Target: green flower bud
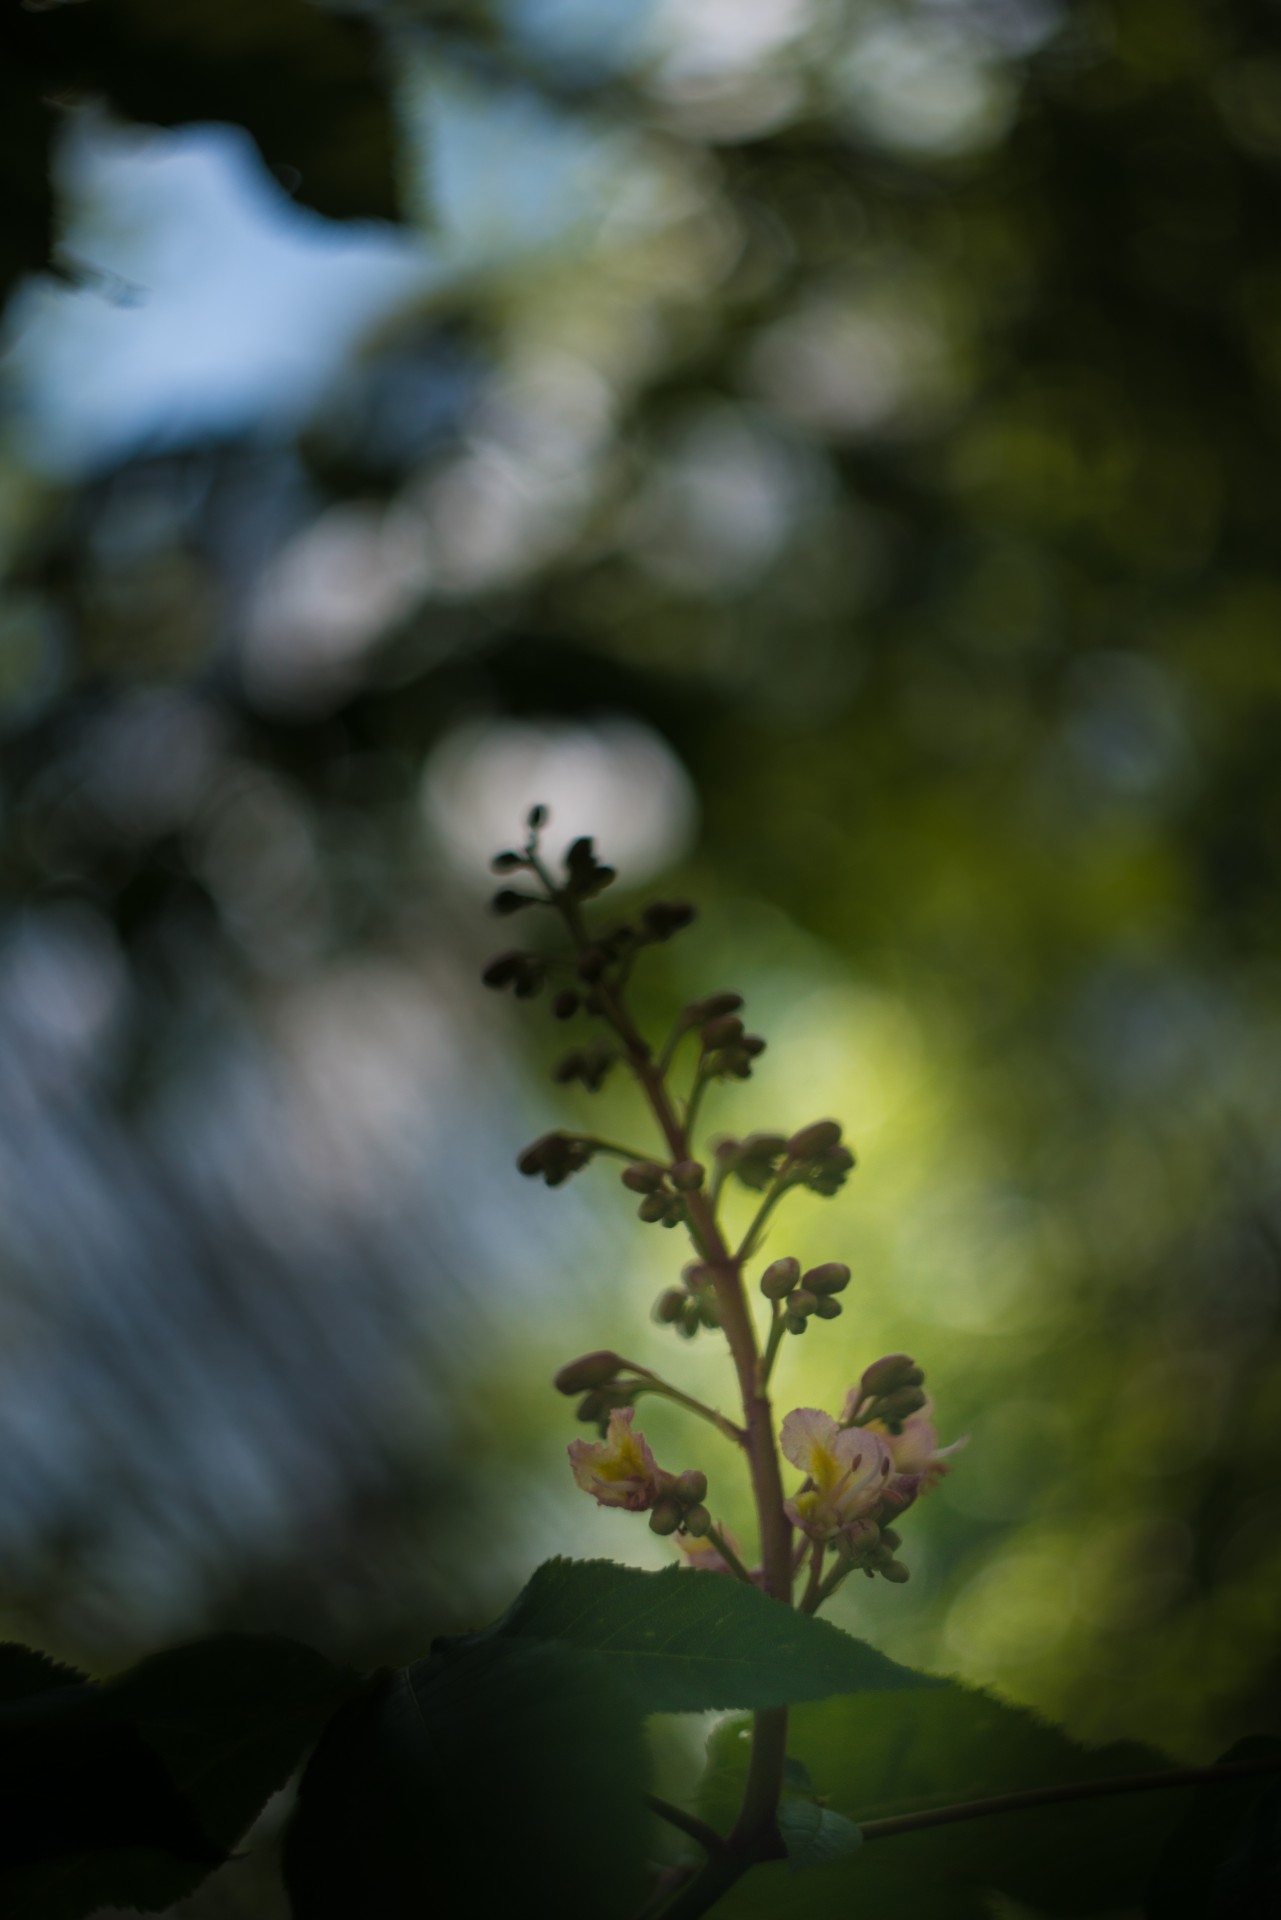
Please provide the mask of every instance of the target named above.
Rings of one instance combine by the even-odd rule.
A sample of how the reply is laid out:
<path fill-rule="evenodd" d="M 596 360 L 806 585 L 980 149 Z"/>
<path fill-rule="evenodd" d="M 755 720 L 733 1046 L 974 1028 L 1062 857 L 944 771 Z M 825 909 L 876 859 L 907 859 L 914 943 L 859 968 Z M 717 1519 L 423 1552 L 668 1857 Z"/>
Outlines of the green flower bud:
<path fill-rule="evenodd" d="M 622 1172 L 621 1177 L 623 1184 L 632 1191 L 646 1194 L 656 1192 L 664 1184 L 665 1174 L 663 1167 L 657 1163 L 641 1161 L 629 1164 Z"/>
<path fill-rule="evenodd" d="M 902 1385 L 920 1385 L 924 1377 L 910 1356 L 902 1352 L 885 1356 L 868 1367 L 861 1376 L 860 1387 L 864 1397 L 877 1397 L 891 1392 Z"/>
<path fill-rule="evenodd" d="M 902 1543 L 901 1537 L 894 1529 L 886 1527 L 881 1529 L 881 1543 L 893 1552 L 897 1551 Z"/>
<path fill-rule="evenodd" d="M 526 816 L 526 825 L 533 832 L 539 831 L 547 822 L 550 816 L 548 806 L 540 803 L 531 807 Z"/>
<path fill-rule="evenodd" d="M 681 1318 L 677 1324 L 677 1330 L 685 1339 L 693 1339 L 698 1333 L 702 1324 L 701 1316 L 697 1302 L 687 1299 L 683 1305 Z"/>
<path fill-rule="evenodd" d="M 673 1324 L 683 1316 L 688 1300 L 687 1294 L 681 1289 L 672 1288 L 666 1290 L 659 1295 L 654 1308 L 654 1316 L 660 1323 Z"/>
<path fill-rule="evenodd" d="M 690 1020 L 690 1024 L 699 1024 L 737 1012 L 743 1006 L 743 996 L 731 991 L 720 991 L 692 1004 L 685 1011 Z"/>
<path fill-rule="evenodd" d="M 642 1200 L 638 1209 L 638 1217 L 644 1222 L 653 1224 L 664 1220 L 670 1203 L 670 1196 L 659 1192 L 650 1192 Z"/>
<path fill-rule="evenodd" d="M 666 1199 L 666 1210 L 662 1218 L 661 1224 L 666 1228 L 673 1229 L 683 1223 L 687 1217 L 687 1210 L 684 1200 L 678 1196 L 672 1196 Z"/>
<path fill-rule="evenodd" d="M 680 1192 L 689 1192 L 698 1190 L 702 1186 L 706 1171 L 700 1162 L 693 1160 L 686 1160 L 673 1165 L 670 1174 L 672 1185 Z"/>
<path fill-rule="evenodd" d="M 557 1391 L 569 1395 L 600 1387 L 615 1379 L 626 1364 L 618 1354 L 610 1350 L 596 1350 L 564 1365 L 554 1376 L 553 1384 Z"/>
<path fill-rule="evenodd" d="M 768 1299 L 779 1300 L 792 1293 L 799 1283 L 801 1272 L 799 1261 L 789 1256 L 775 1260 L 762 1274 L 759 1283 L 762 1294 Z"/>
<path fill-rule="evenodd" d="M 579 994 L 572 989 L 564 989 L 553 998 L 551 1009 L 554 1017 L 559 1020 L 569 1019 L 577 1012 L 581 1003 Z"/>
<path fill-rule="evenodd" d="M 927 1397 L 921 1388 L 913 1386 L 904 1386 L 879 1399 L 876 1410 L 877 1415 L 893 1431 L 905 1420 L 925 1406 Z"/>
<path fill-rule="evenodd" d="M 685 1531 L 695 1537 L 703 1537 L 709 1532 L 712 1524 L 710 1513 L 705 1506 L 698 1504 L 688 1509 L 684 1517 Z"/>
<path fill-rule="evenodd" d="M 742 1051 L 753 1059 L 759 1057 L 766 1049 L 767 1043 L 763 1037 L 759 1035 L 749 1033 L 744 1035 L 741 1043 Z"/>
<path fill-rule="evenodd" d="M 674 1489 L 676 1497 L 686 1505 L 697 1504 L 705 1498 L 708 1486 L 706 1474 L 698 1470 L 686 1470 L 677 1476 Z"/>
<path fill-rule="evenodd" d="M 804 1127 L 793 1135 L 787 1143 L 788 1156 L 797 1160 L 809 1159 L 840 1143 L 842 1131 L 841 1126 L 833 1120 L 821 1120 Z"/>
<path fill-rule="evenodd" d="M 878 1570 L 883 1578 L 894 1584 L 904 1584 L 910 1579 L 910 1570 L 904 1565 L 896 1560 L 891 1560 L 887 1565 L 881 1566 Z"/>
<path fill-rule="evenodd" d="M 721 1325 L 721 1317 L 719 1305 L 714 1294 L 708 1290 L 699 1294 L 697 1304 L 700 1319 L 703 1325 L 715 1329 Z"/>
<path fill-rule="evenodd" d="M 601 978 L 607 965 L 607 955 L 597 946 L 592 946 L 585 949 L 578 959 L 577 970 L 579 978 L 592 985 Z"/>
<path fill-rule="evenodd" d="M 848 1285 L 850 1277 L 850 1267 L 838 1262 L 829 1262 L 806 1271 L 803 1283 L 811 1292 L 822 1295 L 838 1294 Z"/>
<path fill-rule="evenodd" d="M 843 1310 L 842 1305 L 839 1301 L 827 1296 L 820 1296 L 817 1300 L 815 1310 L 818 1317 L 828 1321 L 840 1316 Z"/>
<path fill-rule="evenodd" d="M 784 1315 L 784 1322 L 786 1329 L 790 1334 L 798 1335 L 806 1333 L 809 1322 L 805 1315 L 795 1315 L 789 1311 Z"/>
<path fill-rule="evenodd" d="M 491 910 L 501 916 L 506 916 L 536 904 L 541 904 L 537 898 L 514 889 L 504 888 L 495 893 L 491 900 Z"/>
<path fill-rule="evenodd" d="M 649 1528 L 658 1535 L 669 1535 L 675 1532 L 681 1524 L 684 1517 L 681 1507 L 674 1498 L 668 1496 L 659 1499 L 650 1513 Z"/>
<path fill-rule="evenodd" d="M 509 850 L 498 853 L 491 861 L 491 870 L 496 874 L 503 875 L 524 868 L 527 863 L 522 855 L 514 851 Z"/>
<path fill-rule="evenodd" d="M 743 1022 L 734 1015 L 724 1015 L 709 1021 L 703 1026 L 701 1035 L 704 1048 L 710 1051 L 729 1046 L 740 1040 L 744 1032 Z"/>
<path fill-rule="evenodd" d="M 655 940 L 665 940 L 690 925 L 696 916 L 696 910 L 691 902 L 679 901 L 672 902 L 656 901 L 644 908 L 641 916 L 648 938 Z"/>
<path fill-rule="evenodd" d="M 788 1314 L 797 1317 L 805 1317 L 815 1313 L 819 1303 L 816 1295 L 802 1287 L 793 1292 L 788 1299 Z"/>

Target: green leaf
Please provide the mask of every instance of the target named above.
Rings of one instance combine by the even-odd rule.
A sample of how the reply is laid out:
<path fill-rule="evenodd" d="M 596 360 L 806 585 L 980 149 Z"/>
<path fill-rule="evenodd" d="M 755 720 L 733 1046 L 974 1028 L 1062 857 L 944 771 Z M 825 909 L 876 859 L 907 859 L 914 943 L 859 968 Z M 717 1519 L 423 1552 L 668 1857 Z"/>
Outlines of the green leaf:
<path fill-rule="evenodd" d="M 638 1713 L 606 1662 L 561 1646 L 493 1638 L 442 1646 L 411 1668 L 382 1676 L 333 1721 L 307 1769 L 285 1847 L 285 1872 L 295 1920 L 350 1920 L 365 1914 L 384 1920 L 461 1920 L 474 1914 L 529 1912 L 533 1889 L 554 1891 L 556 1907 L 568 1913 L 628 1913 L 643 1897 L 648 1820 L 643 1800 L 646 1774 Z"/>
<path fill-rule="evenodd" d="M 854 1853 L 862 1844 L 862 1831 L 853 1822 L 810 1799 L 785 1798 L 778 1809 L 778 1827 L 787 1850 L 789 1867 L 794 1871 L 824 1865 Z"/>
<path fill-rule="evenodd" d="M 1230 1777 L 1201 1785 L 1183 1800 L 1184 1813 L 1154 1871 L 1145 1906 L 1146 1920 L 1206 1920 L 1208 1916 L 1281 1912 L 1281 1781 L 1278 1776 Z M 1235 1743 L 1218 1764 L 1274 1759 L 1281 1765 L 1281 1739 L 1257 1736 Z"/>
<path fill-rule="evenodd" d="M 555 1559 L 541 1566 L 493 1632 L 507 1638 L 552 1639 L 602 1655 L 624 1677 L 644 1712 L 693 1712 L 736 1707 L 758 1709 L 869 1689 L 930 1688 L 939 1683 L 898 1664 L 825 1621 L 797 1613 L 730 1577 L 672 1568 L 653 1574 L 603 1561 L 581 1562 Z"/>
<path fill-rule="evenodd" d="M 868 1823 L 882 1818 L 1039 1787 L 1159 1770 L 1166 1762 L 1137 1744 L 1087 1750 L 1031 1712 L 951 1681 L 930 1690 L 841 1697 L 795 1710 L 788 1745 L 822 1784 L 832 1811 L 865 1829 L 859 1853 L 813 1867 L 812 1911 L 910 1914 L 913 1920 L 987 1920 L 995 1892 L 1038 1914 L 1080 1917 L 1138 1907 L 1155 1859 L 1189 1803 L 1189 1790 L 1169 1790 L 1064 1803 L 883 1837 L 866 1832 Z M 748 1725 L 729 1720 L 714 1732 L 697 1811 L 721 1831 L 732 1820 L 740 1801 L 749 1748 Z M 730 1892 L 716 1912 L 727 1920 L 795 1920 L 795 1888 L 782 1862 L 758 1868 Z"/>
<path fill-rule="evenodd" d="M 0 1909 L 8 1920 L 75 1920 L 108 1904 L 156 1912 L 192 1890 L 223 1859 L 274 1791 L 284 1784 L 353 1682 L 319 1655 L 286 1640 L 229 1634 L 158 1656 L 101 1686 L 25 1647 L 0 1647 L 0 1795 L 7 1815 L 0 1831 Z"/>

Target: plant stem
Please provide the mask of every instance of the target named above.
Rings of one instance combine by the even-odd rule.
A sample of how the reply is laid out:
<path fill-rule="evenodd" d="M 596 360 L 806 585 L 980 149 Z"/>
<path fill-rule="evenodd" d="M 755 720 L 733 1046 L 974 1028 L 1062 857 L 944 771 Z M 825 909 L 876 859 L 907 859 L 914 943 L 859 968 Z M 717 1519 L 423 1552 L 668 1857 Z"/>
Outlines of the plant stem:
<path fill-rule="evenodd" d="M 761 1232 L 774 1208 L 795 1183 L 790 1179 L 785 1179 L 780 1176 L 758 1209 L 735 1255 L 735 1259 L 740 1265 L 750 1258 L 756 1247 Z"/>
<path fill-rule="evenodd" d="M 713 1526 L 708 1529 L 707 1537 L 711 1540 L 726 1563 L 739 1580 L 749 1585 L 754 1585 L 751 1575 L 739 1557 L 728 1544 L 721 1529 Z"/>
<path fill-rule="evenodd" d="M 823 1586 L 823 1566 L 826 1550 L 825 1542 L 815 1540 L 812 1548 L 808 1580 L 804 1594 L 799 1604 L 799 1610 L 804 1613 L 813 1614 L 821 1603 Z"/>
<path fill-rule="evenodd" d="M 641 1383 L 643 1390 L 669 1400 L 714 1425 L 724 1437 L 741 1446 L 746 1444 L 747 1435 L 745 1431 L 716 1410 L 656 1377 L 652 1377 Z"/>
<path fill-rule="evenodd" d="M 865 1841 L 894 1837 L 904 1833 L 1052 1804 L 1101 1797 L 1213 1783 L 1239 1777 L 1281 1773 L 1281 1759 L 1270 1758 L 1199 1767 L 1175 1768 L 1164 1771 L 1032 1789 L 861 1823 L 861 1833 Z"/>
<path fill-rule="evenodd" d="M 646 1803 L 652 1812 L 693 1839 L 711 1858 L 724 1853 L 726 1844 L 722 1836 L 706 1822 L 653 1794 L 645 1794 Z"/>
<path fill-rule="evenodd" d="M 760 1363 L 759 1373 L 762 1389 L 767 1387 L 772 1371 L 785 1331 L 785 1322 L 782 1308 L 778 1301 L 771 1301 L 772 1318 L 770 1330 L 764 1354 Z"/>

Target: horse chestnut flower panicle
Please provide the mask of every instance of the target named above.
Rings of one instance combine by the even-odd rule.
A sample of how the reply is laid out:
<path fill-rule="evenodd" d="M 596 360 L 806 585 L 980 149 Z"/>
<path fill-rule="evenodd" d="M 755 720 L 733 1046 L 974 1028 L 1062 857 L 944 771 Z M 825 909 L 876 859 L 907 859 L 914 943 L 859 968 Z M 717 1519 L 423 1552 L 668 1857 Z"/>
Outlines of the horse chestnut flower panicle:
<path fill-rule="evenodd" d="M 662 1474 L 643 1434 L 633 1431 L 634 1408 L 613 1410 L 603 1439 L 594 1443 L 579 1439 L 569 1443 L 568 1454 L 576 1483 L 602 1506 L 618 1507 L 635 1512 L 651 1509 L 666 1490 L 670 1477 Z"/>

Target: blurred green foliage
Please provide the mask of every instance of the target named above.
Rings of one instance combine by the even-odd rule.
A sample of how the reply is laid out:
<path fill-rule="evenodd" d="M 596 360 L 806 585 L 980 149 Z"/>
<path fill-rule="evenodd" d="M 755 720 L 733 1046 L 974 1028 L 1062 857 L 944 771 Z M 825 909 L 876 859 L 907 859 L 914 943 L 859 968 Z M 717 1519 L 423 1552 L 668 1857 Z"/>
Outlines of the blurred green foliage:
<path fill-rule="evenodd" d="M 837 1615 L 898 1658 L 954 1670 L 1058 1714 L 1080 1736 L 1149 1738 L 1199 1760 L 1276 1717 L 1281 1355 L 1278 1344 L 1281 757 L 1278 411 L 1281 400 L 1281 48 L 1272 11 L 1249 0 L 760 5 L 729 24 L 710 4 L 656 14 L 627 41 L 605 0 L 581 11 L 373 9 L 390 97 L 361 82 L 367 139 L 332 139 L 319 80 L 287 89 L 298 140 L 323 132 L 325 212 L 388 212 L 368 154 L 453 94 L 548 115 L 594 157 L 590 215 L 480 262 L 430 190 L 457 268 L 373 331 L 294 429 L 169 436 L 88 474 L 58 478 L 15 439 L 2 459 L 1 856 L 12 958 L 32 929 L 82 957 L 81 989 L 116 996 L 89 1037 L 95 1110 L 134 1167 L 185 1126 L 207 1185 L 177 1183 L 215 1319 L 274 1288 L 328 1357 L 278 1377 L 282 1430 L 366 1315 L 415 1353 L 437 1421 L 426 1442 L 400 1400 L 351 1418 L 307 1517 L 273 1553 L 243 1545 L 235 1503 L 205 1516 L 224 1576 L 176 1614 L 289 1627 L 341 1651 L 411 1657 L 431 1626 L 473 1624 L 553 1549 L 662 1562 L 624 1517 L 582 1511 L 563 1467 L 564 1415 L 537 1370 L 601 1342 L 653 1359 L 649 1301 L 670 1278 L 673 1240 L 635 1230 L 605 1174 L 535 1208 L 504 1162 L 519 1137 L 603 1108 L 512 1074 L 550 1065 L 556 1037 L 481 1000 L 479 857 L 540 797 L 623 866 L 664 865 L 704 918 L 639 984 L 655 1028 L 693 993 L 735 986 L 771 1047 L 749 1087 L 708 1100 L 712 1131 L 842 1116 L 863 1164 L 836 1202 L 795 1202 L 767 1249 L 854 1267 L 845 1319 L 785 1351 L 782 1401 L 830 1404 L 877 1352 L 909 1347 L 929 1369 L 944 1439 L 971 1434 L 955 1472 L 913 1519 L 910 1587 L 843 1594 Z M 6 1598 L 17 1625 L 42 1615 L 72 1655 L 156 1631 L 129 1614 L 150 1562 L 112 1545 L 118 1510 L 147 1513 L 167 1556 L 201 1553 L 143 1475 L 14 1524 Z M 187 102 L 188 48 L 154 42 L 143 95 L 107 88 L 119 112 L 241 115 L 277 161 L 249 103 L 275 97 L 278 48 L 230 47 L 226 92 Z M 65 1304 L 29 1305 L 60 1256 L 47 1217 L 8 1245 L 10 1351 L 49 1364 Z M 256 1148 L 233 1165 L 213 1136 L 257 1140 L 221 1061 L 257 1060 L 259 1119 L 312 1181 L 245 1200 Z M 646 1419 L 661 1457 L 689 1465 L 702 1445 L 663 1408 Z M 310 1192 L 334 1272 L 317 1300 L 313 1246 L 288 1217 Z M 707 1335 L 678 1355 L 704 1396 L 727 1394 Z M 715 1439 L 704 1457 L 719 1512 L 748 1532 Z M 120 1596 L 91 1620 L 65 1598 L 100 1585 L 105 1554 Z M 634 1133 L 634 1109 L 611 1083 L 601 1128 Z M 377 1291 L 373 1270 L 409 1273 L 414 1312 Z M 114 17 L 90 0 L 39 23 Z"/>

